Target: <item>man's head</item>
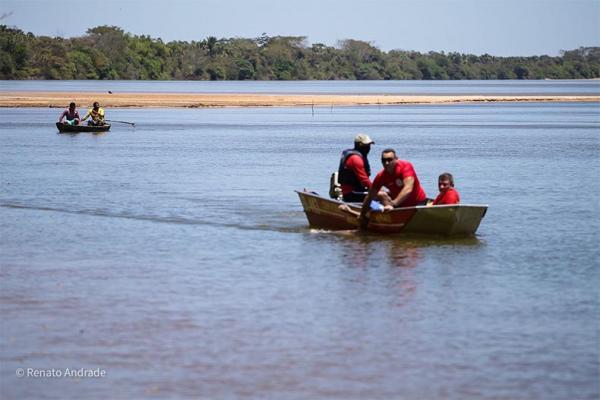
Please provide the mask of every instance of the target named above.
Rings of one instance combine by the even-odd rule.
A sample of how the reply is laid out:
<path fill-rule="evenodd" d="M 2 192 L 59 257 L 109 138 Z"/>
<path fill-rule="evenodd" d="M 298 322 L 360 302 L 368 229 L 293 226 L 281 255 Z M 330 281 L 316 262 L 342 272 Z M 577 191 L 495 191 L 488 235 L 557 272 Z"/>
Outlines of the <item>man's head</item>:
<path fill-rule="evenodd" d="M 369 153 L 371 146 L 374 142 L 368 135 L 364 134 L 359 134 L 355 137 L 354 142 L 354 148 L 363 154 L 366 155 Z"/>
<path fill-rule="evenodd" d="M 96 109 L 100 108 L 99 107 L 99 103 L 98 102 L 94 102 L 93 104 L 93 108 Z"/>
<path fill-rule="evenodd" d="M 438 181 L 438 187 L 440 192 L 442 193 L 446 192 L 449 188 L 454 187 L 454 182 L 452 174 L 448 173 L 449 172 L 444 172 L 439 176 Z"/>
<path fill-rule="evenodd" d="M 71 102 L 69 105 L 69 109 L 74 110 L 76 108 L 76 104 L 75 102 Z"/>
<path fill-rule="evenodd" d="M 390 148 L 386 148 L 388 149 L 383 150 L 381 154 L 381 161 L 385 170 L 389 173 L 393 173 L 396 164 L 397 158 L 395 150 Z"/>

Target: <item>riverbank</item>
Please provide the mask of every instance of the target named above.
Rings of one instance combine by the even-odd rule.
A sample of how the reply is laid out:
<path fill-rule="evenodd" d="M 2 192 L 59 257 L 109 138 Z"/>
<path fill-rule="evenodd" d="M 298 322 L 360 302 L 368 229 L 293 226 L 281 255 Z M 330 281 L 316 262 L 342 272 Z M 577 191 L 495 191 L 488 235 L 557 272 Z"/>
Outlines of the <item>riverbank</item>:
<path fill-rule="evenodd" d="M 190 108 L 213 107 L 261 107 L 284 106 L 340 106 L 373 105 L 430 104 L 443 104 L 489 102 L 600 102 L 600 96 L 572 96 L 552 95 L 532 96 L 510 95 L 333 95 L 329 94 L 325 95 L 247 94 L 221 94 L 203 93 L 199 94 L 181 93 L 142 93 L 46 92 L 13 91 L 9 92 L 0 92 L 0 107 L 40 107 L 65 108 L 71 101 L 75 101 L 79 107 L 86 107 L 97 101 L 104 107 L 117 107 L 121 108 L 136 107 L 181 107 Z"/>

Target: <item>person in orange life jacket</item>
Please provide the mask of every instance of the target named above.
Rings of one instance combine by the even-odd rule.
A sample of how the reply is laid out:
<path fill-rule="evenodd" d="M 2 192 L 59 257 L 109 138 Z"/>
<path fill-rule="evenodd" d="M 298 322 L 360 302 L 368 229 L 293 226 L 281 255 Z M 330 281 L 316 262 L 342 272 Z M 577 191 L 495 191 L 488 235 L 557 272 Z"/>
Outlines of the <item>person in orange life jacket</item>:
<path fill-rule="evenodd" d="M 354 148 L 345 150 L 342 152 L 338 169 L 338 179 L 341 186 L 343 198 L 344 202 L 362 202 L 365 198 L 367 192 L 371 186 L 370 173 L 370 166 L 367 156 L 370 150 L 372 144 L 374 144 L 373 140 L 366 134 L 358 134 L 354 140 Z"/>
<path fill-rule="evenodd" d="M 91 116 L 91 120 L 88 121 L 88 125 L 96 126 L 100 126 L 105 124 L 104 118 L 105 114 L 104 109 L 100 107 L 98 102 L 93 102 L 93 108 L 88 110 L 87 114 L 83 117 L 81 121 L 87 120 L 86 119 Z"/>
<path fill-rule="evenodd" d="M 60 116 L 58 121 L 59 123 L 63 123 L 63 119 L 66 119 L 65 123 L 69 125 L 78 125 L 81 119 L 79 114 L 77 110 L 76 109 L 76 105 L 73 101 L 69 104 L 69 108 L 64 110 Z"/>
<path fill-rule="evenodd" d="M 381 160 L 384 168 L 377 174 L 363 204 L 360 217 L 361 223 L 365 223 L 370 206 L 370 201 L 378 197 L 384 207 L 383 210 L 385 212 L 397 207 L 407 207 L 427 204 L 427 198 L 425 192 L 421 186 L 413 166 L 410 162 L 403 160 L 399 160 L 394 149 L 389 148 L 382 151 Z M 379 190 L 383 187 L 387 187 L 388 193 Z"/>
<path fill-rule="evenodd" d="M 456 204 L 460 203 L 460 196 L 458 192 L 454 187 L 454 182 L 452 174 L 445 172 L 439 176 L 438 182 L 439 194 L 436 198 L 430 205 Z"/>

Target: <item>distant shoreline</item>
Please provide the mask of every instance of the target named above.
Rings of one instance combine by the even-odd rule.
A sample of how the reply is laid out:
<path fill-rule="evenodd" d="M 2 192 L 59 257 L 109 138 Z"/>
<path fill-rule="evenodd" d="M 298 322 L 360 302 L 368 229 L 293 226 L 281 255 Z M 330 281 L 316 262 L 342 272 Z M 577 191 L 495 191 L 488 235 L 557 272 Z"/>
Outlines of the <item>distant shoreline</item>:
<path fill-rule="evenodd" d="M 600 102 L 600 96 L 596 95 L 583 96 L 551 95 L 526 96 L 520 95 L 348 95 L 326 94 L 320 95 L 288 94 L 224 94 L 156 93 L 117 93 L 113 94 L 92 92 L 54 92 L 6 91 L 0 93 L 0 108 L 30 108 L 37 107 L 66 108 L 71 101 L 75 101 L 78 107 L 87 108 L 96 100 L 102 107 L 125 108 L 200 108 L 223 107 L 274 107 L 315 106 L 319 107 L 332 106 L 388 105 L 445 104 L 501 102 Z"/>

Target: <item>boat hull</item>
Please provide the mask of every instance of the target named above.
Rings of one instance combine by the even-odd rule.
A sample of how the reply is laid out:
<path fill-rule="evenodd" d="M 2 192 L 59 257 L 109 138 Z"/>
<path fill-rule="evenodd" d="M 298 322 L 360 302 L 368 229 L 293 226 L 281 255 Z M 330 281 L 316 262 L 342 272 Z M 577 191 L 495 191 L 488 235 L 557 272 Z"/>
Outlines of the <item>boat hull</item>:
<path fill-rule="evenodd" d="M 111 125 L 107 124 L 99 126 L 77 125 L 72 125 L 56 122 L 56 126 L 60 133 L 69 133 L 92 132 L 105 132 L 110 130 Z"/>
<path fill-rule="evenodd" d="M 388 212 L 371 212 L 369 222 L 365 230 L 386 234 L 405 233 L 425 234 L 451 236 L 460 235 L 474 235 L 487 211 L 487 205 L 471 205 L 455 204 L 457 205 L 422 206 L 398 208 Z M 347 211 L 340 210 L 340 205 L 345 204 L 349 206 L 352 211 L 360 212 L 360 204 L 345 203 L 322 197 L 314 193 L 305 191 L 297 191 L 302 204 L 310 226 L 317 229 L 336 230 L 351 230 L 360 228 L 358 218 Z"/>

